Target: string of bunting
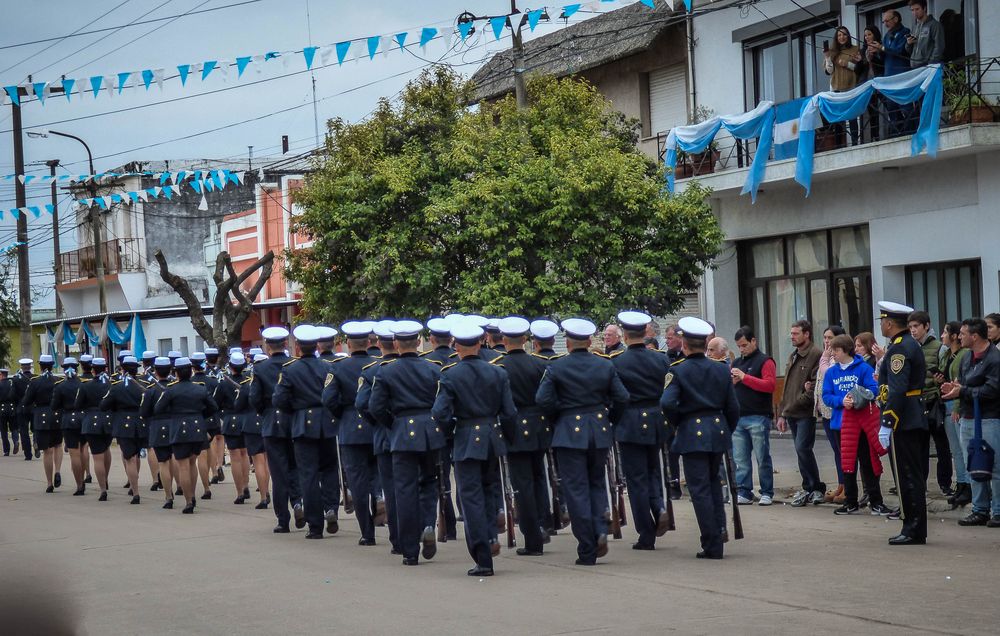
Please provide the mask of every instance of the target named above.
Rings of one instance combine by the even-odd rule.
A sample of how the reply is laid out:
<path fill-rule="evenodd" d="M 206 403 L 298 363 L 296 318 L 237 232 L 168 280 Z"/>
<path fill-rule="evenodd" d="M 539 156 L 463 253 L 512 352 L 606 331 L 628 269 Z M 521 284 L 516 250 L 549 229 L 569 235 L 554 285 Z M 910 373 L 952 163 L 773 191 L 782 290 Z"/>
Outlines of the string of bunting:
<path fill-rule="evenodd" d="M 33 97 L 43 105 L 52 95 L 62 95 L 70 103 L 74 94 L 81 98 L 88 92 L 96 99 L 102 91 L 110 98 L 122 94 L 123 90 L 143 87 L 147 93 L 153 83 L 162 90 L 165 81 L 179 79 L 182 88 L 194 77 L 204 82 L 211 77 L 222 77 L 225 81 L 234 70 L 238 81 L 252 65 L 257 73 L 261 73 L 264 67 L 278 59 L 286 68 L 295 57 L 300 57 L 307 70 L 311 70 L 318 57 L 323 66 L 330 65 L 334 56 L 339 67 L 346 61 L 357 61 L 365 57 L 372 61 L 377 54 L 385 56 L 394 51 L 401 51 L 415 43 L 423 50 L 433 41 L 443 41 L 450 50 L 455 34 L 464 42 L 471 36 L 474 24 L 471 20 L 458 23 L 456 28 L 440 29 L 434 26 L 426 26 L 413 30 L 358 38 L 321 46 L 307 46 L 297 50 L 285 51 L 273 51 L 227 59 L 206 60 L 201 62 L 177 64 L 174 68 L 151 68 L 123 71 L 80 78 L 61 77 L 50 81 L 31 81 L 3 86 L 4 105 L 11 103 L 18 106 L 27 98 Z M 552 8 L 553 14 L 559 9 L 558 17 L 568 19 L 581 10 L 599 11 L 600 7 L 615 3 L 631 4 L 634 0 L 595 0 L 587 3 L 574 3 Z M 498 41 L 507 28 L 517 29 L 509 14 L 487 18 L 490 32 Z M 548 15 L 546 6 L 526 12 L 528 28 L 533 32 L 542 18 Z M 645 7 L 655 8 L 654 0 L 639 0 Z M 691 0 L 683 0 L 689 12 Z"/>

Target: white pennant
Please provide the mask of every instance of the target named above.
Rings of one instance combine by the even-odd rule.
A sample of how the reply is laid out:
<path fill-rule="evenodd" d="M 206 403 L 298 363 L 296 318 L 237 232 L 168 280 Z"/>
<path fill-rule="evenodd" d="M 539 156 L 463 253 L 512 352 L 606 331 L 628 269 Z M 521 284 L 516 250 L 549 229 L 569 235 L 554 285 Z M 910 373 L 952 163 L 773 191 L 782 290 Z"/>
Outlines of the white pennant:
<path fill-rule="evenodd" d="M 379 45 L 383 58 L 387 57 L 392 43 L 392 40 L 390 36 L 380 36 L 380 40 Z"/>
<path fill-rule="evenodd" d="M 107 93 L 109 98 L 113 98 L 115 94 L 116 76 L 110 75 L 105 77 L 104 83 L 107 88 Z"/>
<path fill-rule="evenodd" d="M 320 60 L 322 65 L 328 65 L 330 61 L 332 54 L 334 53 L 335 47 L 329 46 L 321 47 L 320 52 Z"/>
<path fill-rule="evenodd" d="M 162 91 L 164 82 L 164 68 L 153 69 L 154 77 L 154 81 L 160 90 Z"/>
<path fill-rule="evenodd" d="M 141 190 L 137 192 L 137 193 L 140 199 L 144 202 L 148 202 L 149 195 L 147 191 L 145 190 Z"/>
<path fill-rule="evenodd" d="M 240 184 L 244 184 L 246 173 L 246 171 L 244 171 L 236 173 L 237 179 Z"/>
<path fill-rule="evenodd" d="M 170 186 L 171 189 L 174 193 L 179 195 L 181 192 L 181 186 L 179 185 L 174 185 Z"/>
<path fill-rule="evenodd" d="M 204 193 L 203 192 L 198 208 L 198 210 L 205 211 L 209 210 L 208 209 L 208 205 L 206 197 Z"/>

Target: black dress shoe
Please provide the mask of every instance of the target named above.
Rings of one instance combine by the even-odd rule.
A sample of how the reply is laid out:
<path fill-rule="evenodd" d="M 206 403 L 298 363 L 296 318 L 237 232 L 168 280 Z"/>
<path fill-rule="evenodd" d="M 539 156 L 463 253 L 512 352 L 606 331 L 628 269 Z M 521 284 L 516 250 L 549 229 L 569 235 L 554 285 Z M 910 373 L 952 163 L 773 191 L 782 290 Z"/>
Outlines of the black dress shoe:
<path fill-rule="evenodd" d="M 55 488 L 57 488 L 61 487 L 62 481 L 61 476 L 59 472 L 56 472 L 54 475 L 53 484 Z"/>
<path fill-rule="evenodd" d="M 245 501 L 241 495 L 236 498 L 233 503 L 236 505 L 241 505 L 245 503 Z"/>
<path fill-rule="evenodd" d="M 133 489 L 129 488 L 127 495 L 132 496 L 134 495 Z"/>
<path fill-rule="evenodd" d="M 105 491 L 100 494 L 98 501 L 105 502 L 109 499 L 108 498 L 107 491 Z"/>
<path fill-rule="evenodd" d="M 359 539 L 358 544 L 360 546 L 373 546 L 377 544 L 374 538 L 368 539 L 363 537 Z"/>
<path fill-rule="evenodd" d="M 397 547 L 392 547 L 390 550 L 390 554 L 393 555 L 399 555 L 403 553 L 396 548 Z"/>
<path fill-rule="evenodd" d="M 655 545 L 648 545 L 637 542 L 632 545 L 632 549 L 635 550 L 650 551 L 655 550 Z"/>
<path fill-rule="evenodd" d="M 279 534 L 286 533 L 290 533 L 290 528 L 286 525 L 278 524 L 273 529 L 273 533 Z"/>
<path fill-rule="evenodd" d="M 710 554 L 703 550 L 703 551 L 697 553 L 696 558 L 702 559 L 719 560 L 723 559 L 723 555 L 719 554 Z"/>
<path fill-rule="evenodd" d="M 73 496 L 81 496 L 85 495 L 85 489 L 86 488 L 82 487 L 76 490 L 73 494 Z"/>
<path fill-rule="evenodd" d="M 306 522 L 304 515 L 304 510 L 302 504 L 298 504 L 293 507 L 293 513 L 295 521 L 295 527 L 298 529 L 305 528 Z"/>
<path fill-rule="evenodd" d="M 436 536 L 433 528 L 428 526 L 424 530 L 421 536 L 422 546 L 422 555 L 424 559 L 429 560 L 435 556 L 437 551 Z"/>
<path fill-rule="evenodd" d="M 245 500 L 249 500 L 251 497 L 250 493 L 249 488 L 244 488 L 243 491 L 242 495 Z"/>
<path fill-rule="evenodd" d="M 219 481 L 217 477 L 216 476 L 212 476 L 210 479 L 210 484 L 215 485 L 219 483 Z"/>
<path fill-rule="evenodd" d="M 121 487 L 126 488 L 131 488 L 131 486 L 130 482 L 127 482 Z"/>
<path fill-rule="evenodd" d="M 467 575 L 475 577 L 477 576 L 481 577 L 494 576 L 494 569 L 477 565 L 477 566 L 467 571 Z"/>
<path fill-rule="evenodd" d="M 178 486 L 175 491 L 175 496 L 182 496 L 183 494 L 182 488 L 179 486 Z"/>
<path fill-rule="evenodd" d="M 54 491 L 54 486 L 49 485 L 45 490 L 46 493 L 53 493 Z"/>
<path fill-rule="evenodd" d="M 217 478 L 217 483 L 223 483 L 225 479 L 225 474 L 222 468 L 218 468 L 217 471 L 216 480 Z"/>
<path fill-rule="evenodd" d="M 150 492 L 155 492 L 161 488 L 159 487 L 161 487 L 159 483 L 153 483 L 150 487 Z"/>
<path fill-rule="evenodd" d="M 182 511 L 183 514 L 193 514 L 193 513 L 195 509 L 195 504 L 192 500 Z"/>
<path fill-rule="evenodd" d="M 206 491 L 200 498 L 203 500 L 210 500 L 212 497 L 212 492 L 210 491 Z"/>
<path fill-rule="evenodd" d="M 130 503 L 132 505 L 140 504 L 140 496 L 138 495 L 134 495 L 131 500 Z"/>
<path fill-rule="evenodd" d="M 171 500 L 168 500 L 163 504 L 162 509 L 170 510 L 173 509 L 173 499 L 169 499 Z"/>
<path fill-rule="evenodd" d="M 267 509 L 268 507 L 268 502 L 266 500 L 259 502 L 255 507 L 255 509 L 260 510 Z"/>
<path fill-rule="evenodd" d="M 608 551 L 608 543 L 606 534 L 603 534 L 598 537 L 597 542 L 597 549 L 596 554 L 597 558 L 601 558 L 607 555 Z"/>
<path fill-rule="evenodd" d="M 328 534 L 336 534 L 339 530 L 339 523 L 336 511 L 328 511 L 325 516 L 326 526 L 326 530 Z"/>
<path fill-rule="evenodd" d="M 666 511 L 661 511 L 657 519 L 657 523 L 655 533 L 657 537 L 662 537 L 669 531 L 670 523 L 670 519 Z"/>
<path fill-rule="evenodd" d="M 888 545 L 923 545 L 926 543 L 926 539 L 922 538 L 915 538 L 902 534 L 893 537 L 888 540 Z"/>
<path fill-rule="evenodd" d="M 585 560 L 581 558 L 577 558 L 575 561 L 575 565 L 584 566 L 596 566 L 596 561 Z"/>
<path fill-rule="evenodd" d="M 84 480 L 84 483 L 87 484 L 91 484 L 93 480 L 91 475 L 87 475 Z"/>
<path fill-rule="evenodd" d="M 983 526 L 987 524 L 989 520 L 989 516 L 987 514 L 973 511 L 973 512 L 958 521 L 958 525 L 966 527 L 971 526 Z"/>
<path fill-rule="evenodd" d="M 411 558 L 403 557 L 402 564 L 406 566 L 418 566 L 418 558 L 415 557 Z"/>
<path fill-rule="evenodd" d="M 323 535 L 322 531 L 309 531 L 305 536 L 306 539 L 322 539 Z"/>
<path fill-rule="evenodd" d="M 531 550 L 527 548 L 516 548 L 516 554 L 520 556 L 542 556 L 543 552 L 540 550 Z"/>

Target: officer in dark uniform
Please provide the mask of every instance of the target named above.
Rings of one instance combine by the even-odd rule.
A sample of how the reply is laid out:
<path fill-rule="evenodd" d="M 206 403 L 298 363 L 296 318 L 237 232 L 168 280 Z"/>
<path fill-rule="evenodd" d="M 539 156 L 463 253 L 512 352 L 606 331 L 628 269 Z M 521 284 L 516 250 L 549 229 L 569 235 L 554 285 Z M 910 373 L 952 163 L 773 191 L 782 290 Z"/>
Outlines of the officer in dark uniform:
<path fill-rule="evenodd" d="M 226 374 L 225 370 L 218 365 L 220 355 L 217 347 L 207 347 L 204 349 L 205 359 L 205 369 L 206 375 L 213 377 L 218 380 L 221 380 Z"/>
<path fill-rule="evenodd" d="M 448 365 L 441 374 L 440 387 L 433 406 L 432 415 L 435 422 L 441 426 L 454 427 L 456 480 L 462 502 L 467 547 L 476 565 L 466 573 L 470 576 L 493 576 L 493 562 L 493 511 L 487 502 L 492 490 L 491 481 L 497 478 L 499 458 L 507 454 L 500 429 L 513 430 L 516 411 L 507 374 L 496 364 L 488 364 L 477 355 L 484 329 L 472 323 L 454 325 L 451 330 L 461 362 Z M 539 541 L 537 550 L 519 549 L 518 554 L 541 554 Z"/>
<path fill-rule="evenodd" d="M 243 374 L 246 367 L 246 360 L 242 353 L 232 353 L 229 357 L 229 372 L 218 378 L 219 383 L 216 398 L 220 413 L 219 418 L 226 447 L 229 451 L 232 474 L 237 496 L 233 503 L 240 506 L 250 499 L 249 484 L 249 471 L 250 467 L 243 430 L 243 423 L 248 406 L 248 400 L 238 400 L 242 383 L 248 383 L 245 388 L 248 392 L 250 378 L 245 378 Z"/>
<path fill-rule="evenodd" d="M 289 331 L 281 327 L 268 327 L 261 332 L 270 358 L 255 363 L 253 379 L 250 385 L 250 405 L 263 419 L 261 430 L 272 483 L 272 500 L 278 523 L 273 531 L 277 533 L 289 533 L 290 514 L 288 508 L 292 505 L 297 529 L 304 527 L 306 522 L 301 502 L 300 487 L 291 434 L 290 417 L 272 404 L 272 398 L 282 366 L 291 359 L 284 351 Z"/>
<path fill-rule="evenodd" d="M 417 565 L 421 541 L 425 560 L 436 555 L 436 539 L 433 516 L 428 520 L 428 509 L 433 512 L 437 499 L 437 473 L 439 450 L 445 446 L 445 436 L 441 425 L 432 418 L 431 411 L 437 391 L 441 365 L 418 356 L 418 338 L 423 327 L 418 321 L 406 320 L 393 323 L 392 327 L 400 357 L 381 366 L 372 386 L 369 410 L 378 425 L 388 428 L 392 459 L 399 546 L 402 550 L 404 565 Z"/>
<path fill-rule="evenodd" d="M 880 444 L 893 452 L 897 487 L 901 505 L 900 514 L 903 524 L 900 533 L 888 540 L 889 545 L 921 545 L 927 542 L 926 484 L 929 461 L 929 432 L 921 395 L 926 373 L 926 363 L 920 346 L 909 333 L 907 319 L 913 309 L 895 302 L 879 302 L 881 334 L 890 340 L 878 370 L 879 394 L 878 399 L 881 409 Z"/>
<path fill-rule="evenodd" d="M 83 414 L 81 411 L 81 438 L 80 451 L 81 462 L 84 472 L 84 484 L 92 483 L 91 460 L 91 451 L 82 432 L 83 430 Z M 80 372 L 79 377 L 82 383 L 87 383 L 95 379 L 92 362 L 94 357 L 90 354 L 83 354 L 78 357 L 80 368 Z"/>
<path fill-rule="evenodd" d="M 390 448 L 389 435 L 386 427 L 377 425 L 369 409 L 371 393 L 375 378 L 384 364 L 398 358 L 394 335 L 390 328 L 392 321 L 381 321 L 377 323 L 369 323 L 380 349 L 381 357 L 363 367 L 355 403 L 356 411 L 372 425 L 373 451 L 375 455 L 380 486 L 373 485 L 373 490 L 377 492 L 381 489 L 382 501 L 382 510 L 373 521 L 378 527 L 380 517 L 384 517 L 388 526 L 391 554 L 403 554 L 399 541 L 393 469 Z"/>
<path fill-rule="evenodd" d="M 153 381 L 148 383 L 140 403 L 140 416 L 144 419 L 148 433 L 148 443 L 158 461 L 158 480 L 164 491 L 166 499 L 162 509 L 172 509 L 174 496 L 173 481 L 172 449 L 170 441 L 170 428 L 171 418 L 169 414 L 155 414 L 154 409 L 156 403 L 168 384 L 171 371 L 171 360 L 166 357 L 155 357 L 151 365 Z"/>
<path fill-rule="evenodd" d="M 452 496 L 451 475 L 453 464 L 453 448 L 454 442 L 453 431 L 446 430 L 446 446 L 440 453 L 441 467 L 439 473 L 439 479 L 444 492 L 445 503 L 444 518 L 445 523 L 444 536 L 445 541 L 457 539 L 457 518 Z M 419 355 L 426 359 L 435 360 L 443 366 L 455 361 L 450 359 L 454 351 L 451 345 L 450 323 L 448 319 L 442 318 L 432 318 L 426 323 L 430 335 L 429 339 L 433 349 Z"/>
<path fill-rule="evenodd" d="M 596 559 L 607 555 L 607 520 L 608 502 L 605 481 L 605 465 L 609 448 L 614 441 L 609 413 L 618 413 L 628 405 L 629 395 L 610 360 L 605 355 L 590 352 L 591 337 L 596 331 L 595 325 L 588 320 L 572 318 L 562 321 L 561 326 L 566 335 L 566 346 L 570 354 L 552 361 L 547 368 L 536 395 L 536 402 L 545 412 L 558 412 L 552 444 L 555 448 L 572 524 L 572 531 L 578 542 L 576 565 L 596 565 Z"/>
<path fill-rule="evenodd" d="M 326 325 L 316 325 L 318 337 L 317 344 L 319 358 L 325 361 L 330 361 L 338 358 L 335 349 L 335 338 L 338 333 L 337 329 Z"/>
<path fill-rule="evenodd" d="M 61 365 L 64 374 L 63 378 L 57 380 L 53 390 L 51 406 L 52 410 L 60 420 L 60 425 L 65 446 L 69 451 L 71 462 L 71 468 L 77 487 L 74 496 L 82 496 L 85 490 L 84 473 L 84 465 L 81 458 L 81 449 L 86 447 L 86 443 L 82 438 L 81 432 L 82 424 L 82 412 L 75 409 L 82 381 L 77 374 L 79 364 L 74 357 L 65 357 Z"/>
<path fill-rule="evenodd" d="M 200 499 L 207 500 L 212 498 L 211 485 L 224 481 L 224 473 L 221 467 L 224 457 L 224 442 L 221 431 L 221 425 L 217 416 L 206 417 L 205 423 L 208 428 L 208 434 L 205 442 L 198 457 L 197 465 L 204 492 Z M 206 357 L 203 352 L 195 351 L 189 357 L 193 369 L 192 382 L 204 384 L 212 398 L 216 400 L 216 392 L 218 388 L 218 381 L 214 376 L 210 376 L 206 370 Z M 217 439 L 221 447 L 217 448 Z"/>
<path fill-rule="evenodd" d="M 543 433 L 552 421 L 551 413 L 546 413 L 536 405 L 536 394 L 548 362 L 545 357 L 528 354 L 524 349 L 531 323 L 520 317 L 508 317 L 499 321 L 498 327 L 502 333 L 506 354 L 493 363 L 503 367 L 508 376 L 513 399 L 517 412 L 513 425 L 503 430 L 507 449 L 507 460 L 518 511 L 518 523 L 526 545 L 517 552 L 523 555 L 541 555 L 547 536 L 544 529 L 545 509 L 539 503 L 538 498 L 546 493 L 545 448 L 539 441 L 546 437 Z"/>
<path fill-rule="evenodd" d="M 248 364 L 248 371 L 240 384 L 240 389 L 237 395 L 235 409 L 240 416 L 242 434 L 246 447 L 248 458 L 252 460 L 253 472 L 260 498 L 259 502 L 255 505 L 255 509 L 260 510 L 267 509 L 271 502 L 270 485 L 270 472 L 262 432 L 263 417 L 250 404 L 250 393 L 253 380 L 253 367 Z M 254 361 L 261 362 L 268 359 L 266 355 L 259 353 L 253 355 Z M 230 356 L 235 356 L 237 352 L 233 352 Z M 251 355 L 248 350 L 247 356 Z"/>
<path fill-rule="evenodd" d="M 304 324 L 296 327 L 293 332 L 301 356 L 285 362 L 279 375 L 272 401 L 275 408 L 291 415 L 291 432 L 308 530 L 306 539 L 322 539 L 324 519 L 327 533 L 334 534 L 339 530 L 338 507 L 340 476 L 336 447 L 336 422 L 321 402 L 328 364 L 316 357 L 317 341 L 320 335 L 319 330 L 312 325 Z"/>
<path fill-rule="evenodd" d="M 143 381 L 147 383 L 155 381 L 155 373 L 153 369 L 153 364 L 157 356 L 155 351 L 150 350 L 142 351 L 141 360 L 141 365 L 137 374 Z"/>
<path fill-rule="evenodd" d="M 21 402 L 27 389 L 28 384 L 33 375 L 33 360 L 29 358 L 21 358 L 18 362 L 20 367 L 11 380 L 14 387 L 15 418 L 16 428 L 14 435 L 13 450 L 16 455 L 19 447 L 23 450 L 26 462 L 33 459 L 33 451 L 30 434 L 31 424 L 30 414 L 26 414 L 21 406 Z"/>
<path fill-rule="evenodd" d="M 636 311 L 623 311 L 618 314 L 618 320 L 624 331 L 626 349 L 611 354 L 613 363 L 622 382 L 630 394 L 630 403 L 614 422 L 615 441 L 619 444 L 622 468 L 625 476 L 632 514 L 639 540 L 632 547 L 637 550 L 653 550 L 656 538 L 665 534 L 669 525 L 663 493 L 663 483 L 660 462 L 660 449 L 666 438 L 666 422 L 659 404 L 665 378 L 671 365 L 666 355 L 647 348 L 644 343 L 646 327 L 652 320 L 648 314 Z"/>
<path fill-rule="evenodd" d="M 131 504 L 140 504 L 138 485 L 138 479 L 140 467 L 139 456 L 140 450 L 148 444 L 148 429 L 144 420 L 140 417 L 139 410 L 147 384 L 136 377 L 138 370 L 138 363 L 134 356 L 126 356 L 121 362 L 119 380 L 112 381 L 108 392 L 101 401 L 100 410 L 112 413 L 112 425 L 113 435 L 118 442 L 130 485 Z"/>
<path fill-rule="evenodd" d="M 8 369 L 2 368 L 0 372 L 0 439 L 2 439 L 3 456 L 10 456 L 11 443 L 8 433 L 12 434 L 16 443 L 19 432 L 16 427 L 15 412 L 14 386 L 10 378 Z"/>
<path fill-rule="evenodd" d="M 82 384 L 74 410 L 82 412 L 82 426 L 81 431 L 93 458 L 95 471 L 101 494 L 98 501 L 107 501 L 108 477 L 111 465 L 110 445 L 112 438 L 112 427 L 111 414 L 100 411 L 100 403 L 110 386 L 110 379 L 106 372 L 107 364 L 103 357 L 94 357 L 92 361 L 92 369 L 95 376 L 93 380 Z"/>
<path fill-rule="evenodd" d="M 61 424 L 51 408 L 52 392 L 57 379 L 52 372 L 54 361 L 52 355 L 44 354 L 39 357 L 40 374 L 31 378 L 28 383 L 20 404 L 22 409 L 31 422 L 34 432 L 36 449 L 44 453 L 43 462 L 48 485 L 46 492 L 53 492 L 55 483 L 61 484 L 59 473 L 63 454 Z"/>
<path fill-rule="evenodd" d="M 196 505 L 195 492 L 195 485 L 197 478 L 197 458 L 208 436 L 206 419 L 217 414 L 217 405 L 205 384 L 192 382 L 192 366 L 189 358 L 181 357 L 176 360 L 174 366 L 177 380 L 168 384 L 154 406 L 154 414 L 167 414 L 171 416 L 170 436 L 173 456 L 177 463 L 178 477 L 186 503 L 183 514 L 193 514 Z"/>
<path fill-rule="evenodd" d="M 565 497 L 558 474 L 558 470 L 555 453 L 551 446 L 554 417 L 546 416 L 545 426 L 538 430 L 538 441 L 539 449 L 544 451 L 545 461 L 549 463 L 550 469 L 546 469 L 546 478 L 537 483 L 536 497 L 539 519 L 542 520 L 546 535 L 557 535 L 557 527 L 564 528 L 569 525 L 570 520 Z M 557 354 L 554 349 L 556 335 L 559 333 L 559 326 L 553 321 L 546 319 L 537 319 L 530 322 L 530 331 L 532 338 L 532 355 L 547 363 L 566 354 Z M 558 493 L 559 511 L 555 512 L 550 495 L 550 491 Z M 551 541 L 546 537 L 545 542 Z"/>
<path fill-rule="evenodd" d="M 500 325 L 500 319 L 494 318 L 489 320 L 485 328 L 488 348 L 494 351 L 502 354 L 508 352 L 504 342 L 504 337 Z"/>
<path fill-rule="evenodd" d="M 665 378 L 660 404 L 665 415 L 677 427 L 671 450 L 681 455 L 691 499 L 700 528 L 702 551 L 697 554 L 698 558 L 723 559 L 723 530 L 727 527 L 721 485 L 718 476 L 724 455 L 731 446 L 731 434 L 739 419 L 739 406 L 728 367 L 705 357 L 706 338 L 713 332 L 712 326 L 699 318 L 685 317 L 678 322 L 678 331 L 682 334 L 685 359 L 672 364 Z"/>

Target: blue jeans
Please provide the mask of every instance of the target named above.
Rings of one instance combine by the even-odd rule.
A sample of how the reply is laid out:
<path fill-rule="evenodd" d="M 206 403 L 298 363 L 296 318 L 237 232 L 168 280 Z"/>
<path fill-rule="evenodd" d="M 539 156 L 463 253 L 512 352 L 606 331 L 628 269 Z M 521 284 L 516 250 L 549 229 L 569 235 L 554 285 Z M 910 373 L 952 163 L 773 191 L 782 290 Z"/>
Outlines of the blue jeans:
<path fill-rule="evenodd" d="M 961 443 L 960 432 L 960 423 L 952 423 L 951 414 L 952 407 L 951 402 L 946 402 L 946 406 L 944 414 L 944 426 L 948 437 L 950 450 L 955 471 L 955 479 L 956 483 L 960 483 L 969 484 L 969 479 L 966 470 L 966 447 Z"/>
<path fill-rule="evenodd" d="M 970 479 L 971 484 L 973 511 L 993 516 L 1000 517 L 1000 471 L 995 466 L 991 482 L 978 482 Z M 982 419 L 982 437 L 995 451 L 1000 449 L 1000 419 Z M 961 430 L 961 444 L 963 451 L 968 448 L 968 442 L 974 437 L 974 420 L 963 418 L 960 420 Z"/>
<path fill-rule="evenodd" d="M 844 481 L 841 458 L 840 441 L 841 430 L 832 428 L 830 419 L 822 418 L 821 419 L 825 433 L 833 451 L 835 466 L 838 478 L 838 484 L 843 485 Z"/>
<path fill-rule="evenodd" d="M 819 491 L 824 493 L 827 487 L 820 479 L 818 464 L 813 450 L 816 436 L 816 423 L 813 417 L 792 418 L 788 417 L 786 420 L 794 436 L 794 442 L 798 463 L 798 468 L 802 478 L 802 489 L 807 492 Z"/>
<path fill-rule="evenodd" d="M 753 470 L 751 453 L 757 457 L 760 494 L 773 497 L 773 469 L 770 451 L 769 433 L 771 425 L 771 418 L 764 415 L 750 415 L 740 417 L 732 436 L 735 471 L 735 478 L 739 495 L 752 499 L 753 489 Z"/>

